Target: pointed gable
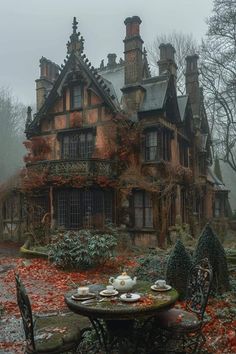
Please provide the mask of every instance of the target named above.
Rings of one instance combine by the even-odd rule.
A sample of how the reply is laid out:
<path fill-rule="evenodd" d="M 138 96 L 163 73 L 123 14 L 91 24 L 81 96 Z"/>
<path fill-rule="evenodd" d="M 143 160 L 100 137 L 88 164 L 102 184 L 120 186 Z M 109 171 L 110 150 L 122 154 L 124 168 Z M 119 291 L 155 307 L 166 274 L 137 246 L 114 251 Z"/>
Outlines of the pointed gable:
<path fill-rule="evenodd" d="M 73 26 L 73 32 L 68 43 L 67 42 L 68 54 L 65 61 L 64 59 L 65 64 L 61 66 L 61 70 L 45 100 L 41 107 L 35 116 L 32 122 L 28 122 L 26 129 L 26 133 L 30 136 L 39 126 L 42 119 L 44 117 L 50 112 L 51 112 L 54 105 L 58 105 L 57 110 L 59 111 L 64 109 L 62 108 L 63 103 L 63 91 L 65 87 L 73 86 L 75 89 L 74 97 L 79 99 L 80 94 L 82 97 L 82 91 L 78 92 L 84 87 L 93 94 L 101 98 L 101 101 L 114 113 L 120 111 L 119 103 L 114 89 L 111 82 L 101 77 L 91 64 L 89 60 L 83 52 L 84 44 L 83 46 L 84 40 L 77 31 L 77 22 L 74 17 Z M 79 108 L 75 104 L 73 108 Z"/>
<path fill-rule="evenodd" d="M 162 76 L 154 77 L 143 81 L 142 85 L 145 90 L 144 99 L 140 108 L 139 112 L 141 113 L 153 111 L 165 111 L 168 119 L 172 122 L 180 122 L 180 116 L 179 109 L 177 101 L 176 90 L 174 84 L 173 76 L 163 75 Z"/>

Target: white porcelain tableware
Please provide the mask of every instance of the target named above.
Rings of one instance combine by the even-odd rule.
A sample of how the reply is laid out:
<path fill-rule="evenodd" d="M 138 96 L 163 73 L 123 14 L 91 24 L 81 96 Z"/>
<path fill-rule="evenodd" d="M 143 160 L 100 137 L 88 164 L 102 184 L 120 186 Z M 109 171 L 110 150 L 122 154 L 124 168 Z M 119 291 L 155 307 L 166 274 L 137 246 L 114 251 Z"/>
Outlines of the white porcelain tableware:
<path fill-rule="evenodd" d="M 99 294 L 102 296 L 109 297 L 113 297 L 117 295 L 118 295 L 118 291 L 114 289 L 113 292 L 107 292 L 106 289 L 102 291 L 101 290 Z"/>
<path fill-rule="evenodd" d="M 107 284 L 105 292 L 106 291 L 107 293 L 111 293 L 115 291 L 113 290 L 115 290 L 113 285 L 108 285 Z"/>
<path fill-rule="evenodd" d="M 109 279 L 109 283 L 113 285 L 116 290 L 121 291 L 127 291 L 131 290 L 136 283 L 137 278 L 135 276 L 133 279 L 129 276 L 128 276 L 126 272 L 123 272 L 122 275 L 121 275 L 116 278 L 112 277 Z"/>
<path fill-rule="evenodd" d="M 163 288 L 167 287 L 166 286 L 166 281 L 162 279 L 160 279 L 155 282 L 156 287 Z"/>
<path fill-rule="evenodd" d="M 93 299 L 97 296 L 96 295 L 95 293 L 89 293 L 84 295 L 80 295 L 77 293 L 73 294 L 72 294 L 71 298 L 76 301 L 82 301 L 86 300 Z"/>
<path fill-rule="evenodd" d="M 120 297 L 121 300 L 125 302 L 134 302 L 139 300 L 140 299 L 140 295 L 135 293 L 130 293 L 128 294 L 124 293 L 126 294 L 122 294 Z"/>
<path fill-rule="evenodd" d="M 77 291 L 78 295 L 82 295 L 80 296 L 84 295 L 83 296 L 88 294 L 89 292 L 89 287 L 83 286 L 82 286 L 78 288 Z"/>
<path fill-rule="evenodd" d="M 155 286 L 157 285 L 152 285 L 151 288 L 152 290 L 160 292 L 163 292 L 171 290 L 173 288 L 169 285 L 166 285 L 166 286 L 162 288 L 160 287 Z"/>

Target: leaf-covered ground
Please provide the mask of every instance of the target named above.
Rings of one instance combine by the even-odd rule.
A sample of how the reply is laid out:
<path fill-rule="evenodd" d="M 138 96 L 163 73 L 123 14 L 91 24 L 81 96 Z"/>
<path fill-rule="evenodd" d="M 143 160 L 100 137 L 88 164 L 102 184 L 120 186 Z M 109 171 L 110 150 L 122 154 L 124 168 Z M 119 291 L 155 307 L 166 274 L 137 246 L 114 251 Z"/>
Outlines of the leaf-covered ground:
<path fill-rule="evenodd" d="M 122 256 L 118 257 L 113 261 L 93 270 L 77 272 L 61 271 L 44 259 L 28 259 L 18 258 L 10 255 L 0 255 L 0 313 L 2 312 L 0 319 L 0 354 L 7 353 L 15 354 L 24 353 L 24 338 L 21 324 L 19 311 L 16 302 L 16 298 L 14 272 L 19 273 L 29 295 L 34 313 L 44 313 L 49 311 L 67 310 L 64 300 L 64 293 L 80 284 L 87 283 L 107 282 L 109 276 L 118 273 L 125 268 L 130 271 L 134 269 L 137 264 L 136 260 L 129 257 Z M 206 353 L 222 354 L 221 353 L 231 354 L 236 354 L 236 296 L 235 291 L 225 294 L 223 297 L 215 299 L 211 298 L 208 305 L 206 317 L 208 321 L 204 329 L 205 334 L 207 338 L 207 342 L 204 348 Z M 235 270 L 230 274 L 236 279 Z"/>

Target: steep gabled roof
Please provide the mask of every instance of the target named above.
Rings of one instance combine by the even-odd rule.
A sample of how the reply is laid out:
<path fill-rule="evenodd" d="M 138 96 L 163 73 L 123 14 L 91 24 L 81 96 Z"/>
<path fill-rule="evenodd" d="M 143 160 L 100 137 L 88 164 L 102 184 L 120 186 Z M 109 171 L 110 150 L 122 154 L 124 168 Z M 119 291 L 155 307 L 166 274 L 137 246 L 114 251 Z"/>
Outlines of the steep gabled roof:
<path fill-rule="evenodd" d="M 178 96 L 177 98 L 178 104 L 180 115 L 181 121 L 184 122 L 185 118 L 186 112 L 188 101 L 188 95 L 181 95 L 183 96 Z"/>
<path fill-rule="evenodd" d="M 104 64 L 104 58 L 102 61 L 99 70 L 98 68 L 98 73 L 105 79 L 111 82 L 113 86 L 116 93 L 117 99 L 118 97 L 119 102 L 121 102 L 122 96 L 122 90 L 121 90 L 125 85 L 125 62 L 120 58 L 119 62 L 114 61 L 110 66 L 109 61 L 105 67 Z M 147 52 L 145 48 L 144 48 L 143 52 L 142 65 L 142 75 L 143 79 L 150 78 L 151 74 L 147 58 Z M 116 54 L 108 54 L 108 59 L 111 55 L 116 57 Z"/>
<path fill-rule="evenodd" d="M 111 110 L 115 113 L 120 111 L 119 103 L 113 86 L 111 82 L 102 78 L 94 68 L 86 56 L 83 52 L 83 37 L 79 38 L 80 33 L 76 33 L 77 25 L 76 19 L 74 17 L 73 29 L 73 33 L 70 38 L 71 38 L 71 42 L 68 42 L 67 46 L 70 51 L 60 73 L 46 99 L 42 106 L 35 116 L 32 122 L 29 123 L 27 127 L 26 133 L 30 135 L 40 123 L 41 119 L 47 114 L 52 105 L 56 100 L 57 98 L 61 96 L 63 86 L 67 79 L 70 74 L 74 74 L 79 72 L 89 83 L 89 88 L 93 88 L 96 93 L 101 97 Z"/>
<path fill-rule="evenodd" d="M 143 102 L 139 110 L 141 112 L 143 112 L 153 110 L 158 110 L 162 109 L 164 105 L 167 92 L 168 84 L 168 78 L 164 76 L 165 77 L 157 77 L 149 79 L 144 81 L 142 85 L 145 89 L 146 90 Z"/>
<path fill-rule="evenodd" d="M 171 121 L 180 122 L 180 114 L 177 99 L 175 86 L 173 76 L 164 74 L 160 76 L 146 79 L 142 81 L 142 86 L 145 90 L 144 99 L 140 108 L 139 111 L 141 113 L 152 111 L 163 110 L 168 111 L 170 114 L 169 118 Z"/>
<path fill-rule="evenodd" d="M 215 174 L 209 166 L 207 173 L 207 180 L 212 183 L 214 184 L 214 189 L 217 191 L 227 192 L 230 190 L 228 190 L 223 182 L 219 180 Z"/>
<path fill-rule="evenodd" d="M 122 95 L 122 93 L 121 88 L 124 87 L 124 64 L 121 65 L 117 65 L 116 67 L 112 68 L 108 68 L 106 67 L 102 70 L 98 70 L 99 74 L 105 79 L 112 83 L 114 89 L 117 97 L 120 103 Z"/>

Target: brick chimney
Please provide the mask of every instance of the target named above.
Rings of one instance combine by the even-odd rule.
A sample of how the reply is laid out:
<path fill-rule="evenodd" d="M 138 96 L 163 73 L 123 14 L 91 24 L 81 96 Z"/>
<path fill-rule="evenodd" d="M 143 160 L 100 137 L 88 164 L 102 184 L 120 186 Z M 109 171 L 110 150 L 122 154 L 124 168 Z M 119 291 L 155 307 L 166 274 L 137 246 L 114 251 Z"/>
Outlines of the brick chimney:
<path fill-rule="evenodd" d="M 108 68 L 112 68 L 116 67 L 117 63 L 116 64 L 116 59 L 117 55 L 114 53 L 110 53 L 107 55 L 108 61 L 107 66 Z"/>
<path fill-rule="evenodd" d="M 132 17 L 128 17 L 124 22 L 126 29 L 126 36 L 124 40 L 124 53 L 125 75 L 124 80 L 126 85 L 122 88 L 123 96 L 123 108 L 127 111 L 130 116 L 137 112 L 142 101 L 144 96 L 145 89 L 141 85 L 143 77 L 143 41 L 140 35 L 140 29 L 141 19 L 137 16 Z"/>
<path fill-rule="evenodd" d="M 177 71 L 177 66 L 175 62 L 175 48 L 169 43 L 165 44 L 163 43 L 159 45 L 160 53 L 160 60 L 158 61 L 159 71 L 159 75 L 161 75 L 165 73 L 167 73 L 174 76 L 176 83 Z"/>
<path fill-rule="evenodd" d="M 140 28 L 141 20 L 137 15 L 132 17 L 128 17 L 124 22 L 126 26 L 126 36 L 124 40 L 124 44 L 125 66 L 125 85 L 135 84 L 136 83 L 140 83 L 142 79 L 142 51 L 143 41 L 140 35 Z"/>
<path fill-rule="evenodd" d="M 194 119 L 195 125 L 196 126 L 198 126 L 198 122 L 200 118 L 200 94 L 199 79 L 198 62 L 199 56 L 196 54 L 189 56 L 186 57 L 186 71 L 185 76 L 186 88 L 186 92 L 189 96 L 191 104 Z"/>
<path fill-rule="evenodd" d="M 40 109 L 43 104 L 48 93 L 49 93 L 53 86 L 54 81 L 56 80 L 59 74 L 59 66 L 43 56 L 40 60 L 40 78 L 36 80 L 36 95 L 37 111 Z"/>

